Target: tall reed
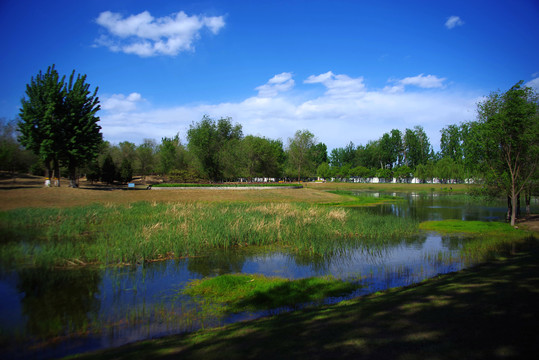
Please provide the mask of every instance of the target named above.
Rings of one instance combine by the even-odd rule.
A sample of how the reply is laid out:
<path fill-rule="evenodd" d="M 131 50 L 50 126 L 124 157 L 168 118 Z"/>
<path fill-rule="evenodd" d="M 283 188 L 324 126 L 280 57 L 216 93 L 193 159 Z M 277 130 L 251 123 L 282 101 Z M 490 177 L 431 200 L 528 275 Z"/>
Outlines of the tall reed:
<path fill-rule="evenodd" d="M 417 231 L 417 223 L 412 220 L 367 214 L 358 210 L 298 203 L 271 203 L 261 204 L 157 203 L 141 202 L 128 205 L 93 205 L 76 208 L 54 209 L 20 209 L 0 213 L 0 231 L 6 235 L 0 244 L 0 260 L 1 264 L 56 265 L 72 265 L 88 263 L 112 264 L 119 263 L 137 263 L 168 258 L 199 255 L 212 248 L 276 245 L 295 251 L 322 255 L 368 243 L 384 243 L 392 238 L 409 235 Z"/>

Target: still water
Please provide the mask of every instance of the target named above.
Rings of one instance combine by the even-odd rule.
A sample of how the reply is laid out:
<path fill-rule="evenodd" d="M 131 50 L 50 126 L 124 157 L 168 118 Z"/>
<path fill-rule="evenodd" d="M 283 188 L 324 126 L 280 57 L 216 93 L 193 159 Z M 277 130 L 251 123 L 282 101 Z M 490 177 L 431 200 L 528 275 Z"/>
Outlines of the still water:
<path fill-rule="evenodd" d="M 442 236 L 436 233 L 422 232 L 410 238 L 395 239 L 383 248 L 357 248 L 329 256 L 311 256 L 253 249 L 215 251 L 209 256 L 144 264 L 143 266 L 69 269 L 26 269 L 15 271 L 5 271 L 0 274 L 0 354 L 2 358 L 54 358 L 84 351 L 117 346 L 134 341 L 195 330 L 268 315 L 263 312 L 234 314 L 218 318 L 204 315 L 190 297 L 181 294 L 181 289 L 192 279 L 231 273 L 261 274 L 295 279 L 314 276 L 331 275 L 342 279 L 361 278 L 362 288 L 348 296 L 353 297 L 396 286 L 408 285 L 436 275 L 461 269 L 464 265 L 458 262 L 457 254 L 465 238 L 458 236 Z M 405 199 L 396 203 L 351 210 L 373 212 L 383 216 L 396 216 L 411 217 L 420 221 L 450 219 L 493 221 L 503 221 L 506 209 L 503 202 L 489 206 L 480 206 L 459 195 L 413 194 L 394 194 Z M 453 261 L 441 260 L 440 254 L 454 254 Z M 329 298 L 326 303 L 338 302 L 343 298 Z M 369 195 L 376 197 L 378 193 L 373 192 Z M 269 313 L 290 310 L 281 309 Z"/>

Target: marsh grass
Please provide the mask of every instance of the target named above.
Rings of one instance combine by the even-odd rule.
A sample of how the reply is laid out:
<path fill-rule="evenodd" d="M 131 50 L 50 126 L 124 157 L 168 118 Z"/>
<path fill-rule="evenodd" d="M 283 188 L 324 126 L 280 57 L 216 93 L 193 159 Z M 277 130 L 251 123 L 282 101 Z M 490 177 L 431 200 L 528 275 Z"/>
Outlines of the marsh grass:
<path fill-rule="evenodd" d="M 315 277 L 293 280 L 275 277 L 267 277 L 262 275 L 236 274 L 228 274 L 215 277 L 194 280 L 187 285 L 183 292 L 194 297 L 204 304 L 222 304 L 221 311 L 232 313 L 247 311 L 267 310 L 290 307 L 294 307 L 300 304 L 319 302 L 328 297 L 343 296 L 352 292 L 360 287 L 357 282 L 339 280 L 332 277 Z"/>
<path fill-rule="evenodd" d="M 353 209 L 336 208 L 302 203 L 270 203 L 262 204 L 240 203 L 176 203 L 140 202 L 126 205 L 95 205 L 58 209 L 18 209 L 0 213 L 0 231 L 6 235 L 0 246 L 0 261 L 3 266 L 27 265 L 50 266 L 80 265 L 90 263 L 111 264 L 136 263 L 204 254 L 210 249 L 252 246 L 278 246 L 291 251 L 323 255 L 368 243 L 385 243 L 393 238 L 414 234 L 417 230 L 417 223 L 412 220 L 393 217 L 382 217 L 358 212 Z"/>

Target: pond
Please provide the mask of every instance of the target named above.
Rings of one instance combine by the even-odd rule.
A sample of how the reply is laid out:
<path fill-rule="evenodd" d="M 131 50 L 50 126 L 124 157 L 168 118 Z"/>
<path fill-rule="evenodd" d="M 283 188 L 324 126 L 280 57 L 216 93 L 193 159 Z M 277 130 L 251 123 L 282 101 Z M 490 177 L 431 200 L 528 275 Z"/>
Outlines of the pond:
<path fill-rule="evenodd" d="M 180 292 L 189 280 L 231 273 L 260 274 L 294 279 L 315 276 L 331 275 L 343 279 L 361 279 L 362 288 L 346 297 L 353 297 L 397 286 L 408 285 L 436 275 L 461 269 L 465 265 L 459 262 L 458 251 L 467 239 L 461 236 L 451 236 L 428 232 L 421 232 L 413 237 L 394 239 L 384 246 L 375 248 L 359 247 L 323 257 L 263 250 L 252 247 L 239 250 L 218 250 L 207 256 L 150 263 L 138 266 L 108 267 L 85 267 L 77 269 L 42 269 L 30 268 L 14 271 L 5 271 L 0 274 L 0 351 L 3 358 L 53 358 L 90 350 L 117 346 L 134 341 L 190 331 L 258 317 L 290 309 L 276 309 L 269 312 L 243 313 L 223 316 L 205 315 L 199 304 Z M 364 211 L 386 216 L 411 217 L 420 221 L 450 219 L 495 221 L 504 219 L 506 208 L 502 202 L 487 206 L 477 204 L 462 195 L 427 193 L 390 194 L 400 196 L 404 200 L 368 208 L 357 208 L 350 211 Z M 344 298 L 329 298 L 326 303 L 340 302 Z M 380 196 L 375 191 L 370 196 Z"/>

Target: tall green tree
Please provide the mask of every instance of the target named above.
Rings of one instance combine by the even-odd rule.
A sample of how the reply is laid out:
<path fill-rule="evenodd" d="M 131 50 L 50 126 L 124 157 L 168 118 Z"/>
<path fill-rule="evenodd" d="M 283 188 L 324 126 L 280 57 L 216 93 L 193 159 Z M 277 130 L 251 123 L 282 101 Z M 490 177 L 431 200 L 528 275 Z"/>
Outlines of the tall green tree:
<path fill-rule="evenodd" d="M 403 137 L 403 141 L 405 162 L 410 168 L 415 169 L 420 164 L 426 164 L 430 157 L 431 149 L 430 141 L 424 130 L 421 126 L 416 126 L 412 129 L 406 129 Z"/>
<path fill-rule="evenodd" d="M 200 173 L 205 174 L 206 177 L 212 181 L 222 180 L 223 176 L 223 165 L 220 159 L 226 158 L 220 152 L 224 149 L 227 142 L 234 140 L 240 140 L 243 138 L 242 127 L 238 124 L 232 124 L 231 118 L 222 118 L 216 121 L 205 115 L 200 122 L 191 125 L 187 133 L 188 143 L 188 149 L 198 161 Z"/>
<path fill-rule="evenodd" d="M 73 71 L 68 82 L 63 101 L 63 113 L 62 122 L 63 130 L 59 137 L 64 139 L 61 148 L 60 155 L 68 169 L 70 182 L 70 187 L 76 187 L 76 172 L 77 168 L 85 165 L 97 157 L 102 139 L 101 128 L 98 124 L 100 119 L 95 114 L 100 110 L 99 101 L 97 94 L 98 88 L 96 87 L 92 94 L 90 90 L 90 84 L 86 83 L 86 75 L 82 75 L 78 74 L 75 80 L 75 71 Z"/>
<path fill-rule="evenodd" d="M 298 177 L 298 181 L 300 181 L 302 176 L 314 171 L 312 158 L 310 156 L 310 150 L 316 143 L 314 135 L 307 130 L 298 130 L 293 137 L 288 139 L 288 144 L 287 151 L 289 164 Z"/>
<path fill-rule="evenodd" d="M 457 125 L 449 125 L 441 130 L 440 151 L 442 159 L 446 157 L 450 158 L 456 162 L 461 162 L 463 157 L 462 140 L 461 127 Z"/>
<path fill-rule="evenodd" d="M 138 161 L 138 172 L 141 174 L 144 181 L 146 180 L 146 176 L 151 173 L 154 169 L 155 156 L 156 150 L 156 145 L 155 140 L 151 139 L 144 139 L 142 144 L 136 147 L 135 154 Z"/>
<path fill-rule="evenodd" d="M 48 177 L 60 178 L 59 169 L 61 163 L 69 169 L 70 185 L 75 186 L 75 176 L 76 168 L 89 162 L 97 156 L 102 137 L 98 123 L 99 119 L 96 114 L 99 109 L 99 101 L 96 88 L 92 94 L 89 89 L 90 85 L 86 83 L 86 75 L 77 75 L 76 79 L 74 70 L 71 75 L 66 85 L 65 76 L 61 77 L 52 65 L 44 75 L 41 71 L 26 85 L 26 97 L 21 100 L 20 116 L 21 120 L 18 124 L 20 135 L 19 140 L 23 146 L 32 151 L 41 158 L 47 169 Z M 50 172 L 54 168 L 54 175 Z"/>
<path fill-rule="evenodd" d="M 37 155 L 43 162 L 47 171 L 47 177 L 52 178 L 59 178 L 59 174 L 61 149 L 63 145 L 62 133 L 63 101 L 65 94 L 65 76 L 61 78 L 53 65 L 47 69 L 46 73 L 39 72 L 35 77 L 32 77 L 30 83 L 26 85 L 26 97 L 21 100 L 20 117 L 18 124 L 18 128 L 20 135 L 18 139 L 23 146 Z"/>
<path fill-rule="evenodd" d="M 474 127 L 477 139 L 478 150 L 482 152 L 479 166 L 482 166 L 487 179 L 490 183 L 495 185 L 511 199 L 511 225 L 515 225 L 518 197 L 535 173 L 539 159 L 539 135 L 538 96 L 531 88 L 522 86 L 524 81 L 520 81 L 504 93 L 492 93 L 483 101 L 479 103 L 477 111 L 478 115 L 477 126 Z"/>

